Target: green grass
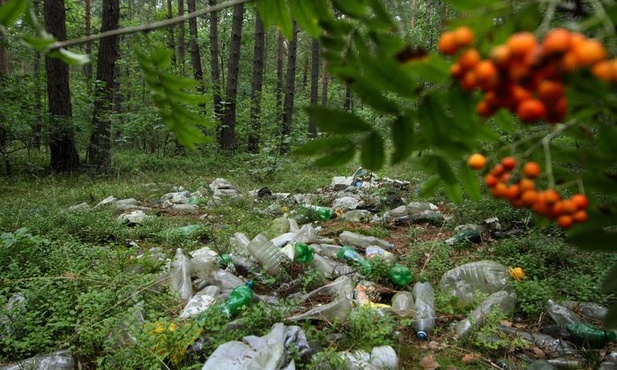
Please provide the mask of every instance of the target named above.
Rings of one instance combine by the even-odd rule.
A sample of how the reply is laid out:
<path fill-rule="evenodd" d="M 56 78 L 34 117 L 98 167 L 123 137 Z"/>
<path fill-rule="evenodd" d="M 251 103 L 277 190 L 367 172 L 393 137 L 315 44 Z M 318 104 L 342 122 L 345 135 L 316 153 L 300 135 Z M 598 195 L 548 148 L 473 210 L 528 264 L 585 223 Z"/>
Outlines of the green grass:
<path fill-rule="evenodd" d="M 9 298 L 18 293 L 26 295 L 27 303 L 19 317 L 12 320 L 12 336 L 0 352 L 0 363 L 10 362 L 37 354 L 64 348 L 72 349 L 87 368 L 148 367 L 182 369 L 198 368 L 219 344 L 248 335 L 263 335 L 287 314 L 283 307 L 256 305 L 245 310 L 240 316 L 245 325 L 236 330 L 227 329 L 227 318 L 211 313 L 198 322 L 176 320 L 182 306 L 159 281 L 163 261 L 135 257 L 154 247 L 161 248 L 169 259 L 179 246 L 188 251 L 207 246 L 221 253 L 228 252 L 230 236 L 239 231 L 251 238 L 267 229 L 274 217 L 264 217 L 260 212 L 272 203 L 244 197 L 224 200 L 216 205 L 203 205 L 198 215 L 173 215 L 155 207 L 150 220 L 131 228 L 116 221 L 120 212 L 111 207 L 83 212 L 68 211 L 69 206 L 84 202 L 92 206 L 111 194 L 119 199 L 133 197 L 152 207 L 163 194 L 180 185 L 190 191 L 206 186 L 216 178 L 224 177 L 244 193 L 267 186 L 273 192 L 308 193 L 326 187 L 334 176 L 350 176 L 358 166 L 352 164 L 340 169 L 315 169 L 305 160 L 280 159 L 274 166 L 267 157 L 247 156 L 228 158 L 220 155 L 159 158 L 135 153 L 118 153 L 114 158 L 114 170 L 106 176 L 84 173 L 63 176 L 22 173 L 0 179 L 0 267 L 0 317 Z M 397 260 L 413 270 L 414 280 L 429 281 L 436 287 L 444 272 L 464 263 L 485 259 L 495 260 L 509 267 L 522 267 L 528 278 L 512 285 L 519 297 L 515 317 L 531 325 L 543 319 L 546 299 L 588 300 L 606 304 L 613 302 L 613 297 L 600 292 L 599 281 L 612 267 L 617 258 L 614 254 L 582 252 L 566 244 L 560 231 L 553 226 L 535 225 L 528 211 L 511 208 L 505 203 L 486 196 L 480 201 L 454 205 L 438 195 L 429 200 L 449 209 L 452 218 L 442 226 L 395 228 L 379 225 L 351 225 L 338 221 L 327 223 L 321 233 L 334 237 L 346 230 L 384 238 L 398 236 Z M 324 350 L 321 361 L 305 362 L 298 357 L 297 367 L 301 369 L 318 369 L 326 363 L 332 368 L 341 368 L 334 352 L 392 343 L 400 357 L 402 370 L 419 368 L 419 360 L 431 353 L 443 367 L 456 366 L 460 369 L 490 369 L 489 359 L 512 356 L 512 346 L 491 347 L 481 340 L 458 341 L 453 339 L 450 324 L 474 307 L 460 308 L 450 298 L 437 294 L 438 325 L 432 337 L 446 348 L 437 352 L 428 349 L 415 339 L 410 321 L 378 316 L 372 310 L 361 310 L 345 323 L 301 322 L 310 340 Z M 477 245 L 446 246 L 443 242 L 457 224 L 478 223 L 489 217 L 498 217 L 503 227 L 518 227 L 527 230 L 521 236 L 502 240 L 489 240 Z M 157 323 L 175 323 L 182 329 L 169 335 L 175 343 L 181 343 L 196 331 L 209 337 L 204 353 L 187 353 L 178 363 L 168 360 L 173 348 L 161 356 L 160 338 L 152 336 L 151 327 Z M 408 165 L 381 170 L 378 175 L 411 181 L 412 190 L 395 193 L 407 202 L 419 200 L 415 189 L 426 177 Z M 298 289 L 311 290 L 324 282 L 323 276 L 311 269 L 296 265 L 288 275 L 302 278 Z M 116 346 L 109 336 L 118 332 L 118 325 L 132 326 L 141 345 Z M 169 229 L 199 223 L 200 232 L 191 238 L 169 237 Z M 259 284 L 260 293 L 283 288 L 276 278 L 263 278 Z M 461 362 L 463 355 L 477 352 L 480 359 L 468 365 Z M 387 278 L 376 273 L 374 279 L 388 288 L 396 289 Z M 250 170 L 271 164 L 274 172 Z M 144 316 L 145 324 L 135 320 L 137 310 Z M 391 294 L 385 293 L 378 297 L 386 304 Z M 380 197 L 389 195 L 378 189 L 373 195 Z"/>

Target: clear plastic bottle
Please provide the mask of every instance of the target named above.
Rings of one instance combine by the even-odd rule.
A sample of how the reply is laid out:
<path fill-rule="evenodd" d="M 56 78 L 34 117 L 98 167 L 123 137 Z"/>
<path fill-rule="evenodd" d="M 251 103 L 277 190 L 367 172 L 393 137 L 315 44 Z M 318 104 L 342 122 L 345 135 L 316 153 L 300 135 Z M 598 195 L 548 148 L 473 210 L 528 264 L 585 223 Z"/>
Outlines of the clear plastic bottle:
<path fill-rule="evenodd" d="M 417 282 L 413 288 L 414 304 L 416 316 L 412 327 L 415 329 L 417 338 L 421 340 L 427 340 L 430 332 L 435 326 L 435 293 L 433 287 L 427 282 Z"/>
<path fill-rule="evenodd" d="M 262 234 L 258 234 L 247 246 L 250 253 L 257 261 L 259 261 L 270 275 L 275 275 L 279 273 L 282 267 L 282 263 L 288 259 L 267 237 Z"/>
<path fill-rule="evenodd" d="M 339 240 L 341 244 L 350 245 L 360 247 L 365 249 L 370 246 L 378 246 L 387 250 L 395 248 L 393 244 L 381 239 L 372 236 L 368 236 L 347 231 L 343 231 L 339 236 Z"/>
<path fill-rule="evenodd" d="M 409 318 L 414 316 L 414 301 L 413 294 L 408 291 L 399 291 L 392 297 L 391 304 L 393 311 L 398 317 L 403 318 Z"/>
<path fill-rule="evenodd" d="M 489 260 L 470 262 L 450 270 L 443 275 L 440 281 L 439 286 L 442 291 L 450 294 L 457 298 L 460 305 L 463 306 L 470 304 L 475 300 L 478 292 L 489 294 L 504 290 L 509 290 L 509 282 L 511 278 L 507 267 L 497 262 Z"/>
<path fill-rule="evenodd" d="M 557 303 L 553 300 L 549 298 L 547 306 L 547 312 L 552 319 L 553 319 L 555 323 L 561 326 L 566 326 L 567 324 L 578 323 L 582 321 L 578 315 L 573 311 L 566 307 Z"/>
<path fill-rule="evenodd" d="M 193 292 L 192 290 L 191 271 L 190 259 L 186 256 L 181 248 L 177 248 L 175 256 L 171 263 L 170 272 L 170 288 L 174 293 L 178 294 L 179 298 L 185 302 L 188 302 L 192 296 Z"/>

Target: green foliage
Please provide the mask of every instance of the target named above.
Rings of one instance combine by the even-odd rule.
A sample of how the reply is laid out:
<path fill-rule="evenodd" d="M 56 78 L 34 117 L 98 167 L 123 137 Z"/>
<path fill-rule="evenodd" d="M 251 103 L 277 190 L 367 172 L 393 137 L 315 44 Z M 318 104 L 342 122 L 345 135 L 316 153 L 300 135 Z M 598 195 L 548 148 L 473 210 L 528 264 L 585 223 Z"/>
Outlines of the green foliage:
<path fill-rule="evenodd" d="M 369 351 L 374 347 L 382 345 L 390 345 L 394 342 L 396 323 L 392 316 L 388 314 L 384 314 L 373 308 L 366 306 L 360 306 L 351 313 L 347 323 L 349 331 L 348 345 Z"/>

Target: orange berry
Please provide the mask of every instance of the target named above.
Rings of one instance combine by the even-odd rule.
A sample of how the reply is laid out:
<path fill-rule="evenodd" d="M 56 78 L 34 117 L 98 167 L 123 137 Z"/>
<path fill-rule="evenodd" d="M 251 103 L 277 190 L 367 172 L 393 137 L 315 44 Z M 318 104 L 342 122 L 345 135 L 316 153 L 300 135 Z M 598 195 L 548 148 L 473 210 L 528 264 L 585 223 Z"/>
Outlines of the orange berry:
<path fill-rule="evenodd" d="M 521 189 L 521 191 L 526 192 L 526 191 L 535 190 L 535 185 L 533 181 L 527 178 L 523 178 L 518 183 Z"/>
<path fill-rule="evenodd" d="M 570 50 L 562 57 L 558 64 L 559 69 L 564 72 L 566 73 L 570 73 L 574 71 L 579 65 L 577 57 L 573 50 Z"/>
<path fill-rule="evenodd" d="M 459 63 L 455 63 L 450 67 L 449 72 L 449 74 L 454 77 L 456 78 L 460 78 L 462 77 L 464 72 L 462 68 Z"/>
<path fill-rule="evenodd" d="M 541 169 L 540 165 L 536 162 L 527 162 L 523 167 L 523 174 L 529 179 L 534 179 L 538 177 L 541 171 Z"/>
<path fill-rule="evenodd" d="M 498 180 L 494 175 L 489 174 L 485 176 L 484 181 L 487 186 L 492 188 L 492 187 L 496 186 L 499 181 Z"/>
<path fill-rule="evenodd" d="M 473 153 L 468 159 L 467 164 L 472 168 L 478 170 L 483 169 L 486 165 L 487 161 L 484 155 L 483 155 L 479 153 Z"/>
<path fill-rule="evenodd" d="M 510 172 L 504 172 L 499 178 L 499 180 L 505 183 L 508 183 L 510 180 L 511 176 Z"/>
<path fill-rule="evenodd" d="M 544 55 L 559 55 L 563 54 L 568 51 L 570 47 L 571 37 L 571 32 L 565 29 L 561 28 L 556 28 L 549 31 L 545 36 L 542 45 L 542 50 Z"/>
<path fill-rule="evenodd" d="M 562 97 L 553 105 L 551 110 L 552 111 L 548 112 L 547 120 L 552 123 L 561 122 L 565 117 L 567 113 L 568 103 L 567 99 L 564 97 Z"/>
<path fill-rule="evenodd" d="M 572 216 L 568 215 L 562 215 L 557 218 L 557 222 L 560 227 L 564 229 L 566 229 L 570 228 L 573 224 L 574 220 L 573 220 Z"/>
<path fill-rule="evenodd" d="M 510 88 L 509 92 L 511 96 L 515 103 L 519 103 L 532 97 L 532 93 L 518 84 L 514 84 L 510 86 Z"/>
<path fill-rule="evenodd" d="M 587 221 L 588 217 L 587 212 L 584 210 L 579 210 L 572 215 L 573 220 L 578 223 L 582 223 Z"/>
<path fill-rule="evenodd" d="M 523 191 L 521 196 L 521 200 L 524 205 L 529 206 L 533 205 L 537 200 L 538 199 L 538 195 L 536 191 L 534 190 L 526 190 L 528 191 Z M 520 184 L 518 188 L 521 188 Z"/>
<path fill-rule="evenodd" d="M 542 80 L 539 84 L 537 88 L 537 94 L 539 99 L 546 104 L 549 105 L 555 102 L 564 96 L 564 91 L 563 86 L 560 82 L 547 80 Z"/>
<path fill-rule="evenodd" d="M 491 169 L 490 174 L 491 174 L 496 177 L 500 177 L 501 176 L 505 173 L 505 169 L 503 165 L 499 163 L 498 163 Z"/>
<path fill-rule="evenodd" d="M 470 28 L 465 26 L 461 26 L 454 30 L 453 33 L 456 44 L 460 47 L 465 47 L 469 46 L 473 43 L 474 39 L 474 33 Z"/>
<path fill-rule="evenodd" d="M 489 56 L 492 62 L 499 68 L 505 69 L 508 65 L 510 60 L 511 53 L 509 48 L 505 45 L 499 45 L 490 50 Z"/>
<path fill-rule="evenodd" d="M 469 70 L 471 71 L 466 72 L 462 78 L 460 82 L 461 87 L 465 90 L 470 91 L 476 88 L 477 86 L 477 79 L 475 74 L 473 70 Z"/>
<path fill-rule="evenodd" d="M 605 48 L 601 42 L 597 40 L 593 39 L 589 39 L 579 44 L 574 46 L 573 51 L 580 66 L 590 66 L 601 61 L 605 60 L 607 56 L 607 52 Z"/>
<path fill-rule="evenodd" d="M 494 197 L 499 198 L 506 198 L 508 193 L 508 187 L 505 183 L 501 182 L 498 182 L 495 187 L 491 188 L 491 192 Z"/>
<path fill-rule="evenodd" d="M 440 37 L 438 44 L 438 49 L 442 54 L 447 55 L 453 55 L 457 52 L 459 47 L 456 41 L 455 36 L 453 32 L 444 32 Z"/>
<path fill-rule="evenodd" d="M 562 201 L 561 202 L 562 207 L 561 212 L 565 214 L 571 214 L 577 211 L 577 205 L 570 199 L 566 199 Z"/>
<path fill-rule="evenodd" d="M 515 158 L 510 156 L 511 157 L 506 157 L 501 160 L 501 164 L 503 165 L 506 170 L 512 170 L 516 165 L 516 160 Z"/>
<path fill-rule="evenodd" d="M 527 99 L 519 103 L 516 112 L 520 120 L 525 123 L 530 123 L 535 122 L 546 117 L 547 113 L 547 110 L 543 102 L 537 99 Z"/>
<path fill-rule="evenodd" d="M 583 210 L 587 208 L 588 204 L 588 200 L 586 196 L 582 194 L 576 194 L 571 197 L 572 202 L 573 202 L 576 206 L 578 210 Z"/>
<path fill-rule="evenodd" d="M 494 109 L 490 106 L 486 100 L 481 100 L 476 106 L 476 111 L 479 116 L 484 117 L 489 117 L 494 114 Z"/>
<path fill-rule="evenodd" d="M 464 70 L 469 70 L 474 69 L 481 60 L 481 57 L 477 49 L 471 48 L 465 51 L 459 58 L 458 62 Z"/>
<path fill-rule="evenodd" d="M 615 70 L 613 66 L 613 61 L 608 61 L 607 60 L 596 63 L 591 69 L 592 74 L 597 78 L 606 82 L 611 82 L 616 78 L 615 74 Z"/>
<path fill-rule="evenodd" d="M 484 60 L 479 62 L 475 68 L 475 73 L 479 84 L 482 90 L 486 91 L 493 90 L 497 86 L 498 82 L 498 69 L 490 60 Z"/>
<path fill-rule="evenodd" d="M 561 197 L 558 192 L 552 189 L 549 189 L 544 192 L 544 200 L 548 205 L 552 205 L 560 201 Z"/>
<path fill-rule="evenodd" d="M 519 199 L 521 195 L 521 191 L 519 185 L 515 184 L 511 185 L 508 189 L 507 196 L 506 194 L 507 199 L 511 201 L 512 202 Z"/>
<path fill-rule="evenodd" d="M 533 50 L 537 46 L 537 42 L 536 38 L 532 33 L 528 32 L 519 32 L 510 36 L 506 43 L 509 49 L 511 54 L 516 57 L 520 57 Z"/>

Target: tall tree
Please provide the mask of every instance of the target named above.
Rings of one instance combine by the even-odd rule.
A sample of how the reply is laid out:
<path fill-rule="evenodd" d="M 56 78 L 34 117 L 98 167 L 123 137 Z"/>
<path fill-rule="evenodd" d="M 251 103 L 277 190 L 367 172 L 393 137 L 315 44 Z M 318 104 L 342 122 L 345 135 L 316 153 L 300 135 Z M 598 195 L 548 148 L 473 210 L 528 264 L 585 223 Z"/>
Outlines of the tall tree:
<path fill-rule="evenodd" d="M 71 118 L 72 114 L 71 95 L 69 83 L 69 72 L 68 65 L 60 60 L 55 58 L 46 57 L 47 87 L 49 111 L 50 117 L 49 140 L 51 159 L 51 170 L 58 172 L 70 172 L 79 168 L 79 158 L 75 143 L 75 134 Z M 64 0 L 44 0 L 44 15 L 47 31 L 59 40 L 66 40 L 65 9 Z"/>
<path fill-rule="evenodd" d="M 344 102 L 343 106 L 344 110 L 349 111 L 353 111 L 353 106 L 352 91 L 346 85 L 345 90 L 345 95 Z"/>
<path fill-rule="evenodd" d="M 218 131 L 219 147 L 224 150 L 229 151 L 235 150 L 235 136 L 236 114 L 236 99 L 239 76 L 239 69 L 242 31 L 244 8 L 244 4 L 239 4 L 234 6 L 232 21 L 230 52 L 228 70 L 227 86 L 223 119 Z"/>
<path fill-rule="evenodd" d="M 250 114 L 251 128 L 248 138 L 248 151 L 256 154 L 259 150 L 260 134 L 261 126 L 260 122 L 261 104 L 261 97 L 263 82 L 264 67 L 265 47 L 265 30 L 259 14 L 256 14 L 254 37 L 253 70 L 251 93 L 251 112 Z"/>
<path fill-rule="evenodd" d="M 313 39 L 311 46 L 311 70 L 310 93 L 310 105 L 317 105 L 318 101 L 319 70 L 319 43 L 318 39 Z M 316 125 L 313 119 L 309 119 L 308 134 L 310 138 L 314 138 L 317 134 L 317 130 Z"/>
<path fill-rule="evenodd" d="M 174 54 L 172 55 L 172 59 L 174 66 L 177 62 L 176 55 L 176 45 L 174 27 L 173 25 L 168 27 L 169 36 L 168 41 L 168 47 L 172 50 L 174 50 Z M 167 19 L 169 19 L 173 18 L 173 5 L 172 0 L 167 0 Z"/>
<path fill-rule="evenodd" d="M 90 140 L 90 144 L 88 150 L 88 158 L 89 164 L 99 169 L 109 169 L 111 161 L 111 123 L 110 116 L 113 110 L 115 68 L 116 61 L 119 57 L 118 42 L 118 36 L 110 36 L 102 39 L 99 43 L 96 77 L 95 100 L 93 113 L 92 124 L 93 131 Z M 103 7 L 101 32 L 113 30 L 118 28 L 120 12 L 119 0 L 103 0 Z"/>
<path fill-rule="evenodd" d="M 178 57 L 177 55 L 178 60 L 178 64 L 183 68 L 185 64 L 186 49 L 185 36 L 185 22 L 181 20 L 178 24 Z M 184 0 L 177 0 L 178 8 L 178 16 L 184 16 Z"/>
<path fill-rule="evenodd" d="M 204 94 L 205 92 L 201 59 L 200 48 L 199 50 L 198 40 L 197 19 L 192 17 L 189 21 L 190 46 L 191 62 L 193 69 L 193 75 L 195 80 L 198 81 L 198 90 L 200 94 Z M 189 13 L 195 12 L 196 9 L 195 0 L 187 0 L 187 7 Z"/>
<path fill-rule="evenodd" d="M 284 64 L 284 40 L 283 36 L 279 31 L 277 38 L 277 46 L 276 69 L 276 77 L 275 106 L 277 115 L 277 119 L 282 112 L 283 92 L 283 82 L 284 76 L 283 72 Z"/>
<path fill-rule="evenodd" d="M 85 35 L 90 36 L 92 32 L 92 21 L 91 16 L 92 18 L 91 0 L 85 0 Z M 90 92 L 92 79 L 92 63 L 87 63 L 84 67 L 84 73 L 86 77 L 86 80 L 88 92 Z M 92 41 L 87 41 L 85 45 L 86 50 L 86 54 L 92 58 Z"/>
<path fill-rule="evenodd" d="M 32 147 L 35 149 L 40 149 L 42 132 L 42 103 L 41 80 L 41 52 L 35 51 L 34 55 L 33 66 L 34 92 L 34 117 L 33 128 Z M 40 12 L 40 0 L 33 0 L 33 8 L 36 15 L 39 16 Z M 0 0 L 1 2 L 5 0 Z"/>
<path fill-rule="evenodd" d="M 218 12 L 210 12 L 210 33 L 209 37 L 210 43 L 210 64 L 213 102 L 214 117 L 217 121 L 221 119 L 222 115 L 221 83 L 219 57 L 218 25 Z M 209 0 L 209 5 L 212 6 L 216 5 L 217 0 Z"/>
<path fill-rule="evenodd" d="M 329 79 L 329 75 L 327 71 L 326 64 L 324 61 L 322 77 L 321 99 L 321 105 L 325 107 L 328 105 L 328 97 Z"/>
<path fill-rule="evenodd" d="M 297 49 L 297 26 L 294 21 L 293 32 L 293 36 L 289 43 L 287 63 L 287 69 L 285 89 L 285 94 L 283 118 L 282 122 L 281 133 L 282 139 L 279 152 L 285 155 L 289 150 L 289 141 L 287 139 L 291 133 L 292 120 L 293 114 L 295 91 L 296 65 Z"/>

